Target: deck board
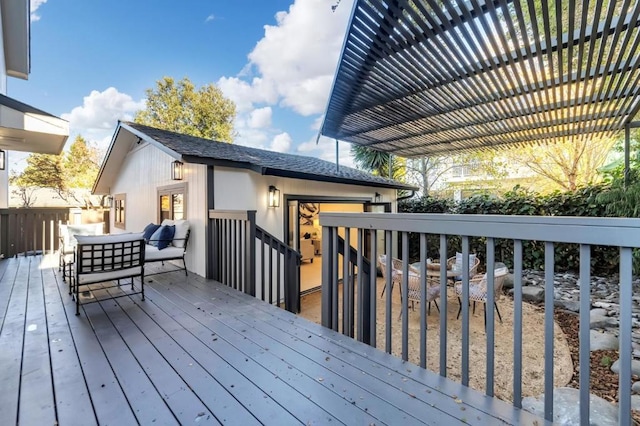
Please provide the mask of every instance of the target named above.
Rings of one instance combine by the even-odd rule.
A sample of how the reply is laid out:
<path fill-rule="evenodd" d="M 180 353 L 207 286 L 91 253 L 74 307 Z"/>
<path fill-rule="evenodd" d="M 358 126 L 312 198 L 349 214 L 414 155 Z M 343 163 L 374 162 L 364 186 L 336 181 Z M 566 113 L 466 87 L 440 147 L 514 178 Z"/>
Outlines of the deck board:
<path fill-rule="evenodd" d="M 44 298 L 43 282 L 39 259 L 31 257 L 25 259 L 29 264 L 26 319 L 22 358 L 21 379 L 19 407 L 19 419 L 26 424 L 54 424 L 56 420 L 55 406 L 51 376 L 51 369 L 48 338 L 47 321 Z"/>
<path fill-rule="evenodd" d="M 334 341 L 328 346 L 325 335 L 327 330 L 317 325 L 283 311 L 274 311 L 270 309 L 263 309 L 263 304 L 248 300 L 244 295 L 221 288 L 219 290 L 227 295 L 222 303 L 218 305 L 218 309 L 234 311 L 249 303 L 252 308 L 250 315 L 242 315 L 237 318 L 244 322 L 244 328 L 254 329 L 262 335 L 270 335 L 284 343 L 288 340 L 292 342 L 291 349 L 298 351 L 318 363 L 325 364 L 330 370 L 359 383 L 366 389 L 380 391 L 379 397 L 392 402 L 399 407 L 415 408 L 414 398 L 421 400 L 431 409 L 430 418 L 438 424 L 446 424 L 453 421 L 464 421 L 471 418 L 481 422 L 493 422 L 495 417 L 465 402 L 460 396 L 459 389 L 449 393 L 443 392 L 444 382 L 437 380 L 432 387 L 425 389 L 423 381 L 417 381 L 405 373 L 418 368 L 410 363 L 402 363 L 401 369 L 395 370 L 388 368 L 388 359 L 384 356 L 381 363 L 353 351 L 353 341 L 348 339 L 349 345 L 335 348 Z M 196 288 L 202 289 L 202 283 L 191 283 L 191 292 Z M 372 366 L 363 377 L 361 370 L 364 365 Z M 432 409 L 434 400 L 438 401 L 436 411 Z M 205 290 L 199 294 L 204 297 L 210 290 Z M 375 404 L 376 409 L 382 407 Z"/>
<path fill-rule="evenodd" d="M 81 306 L 81 316 L 75 316 L 75 305 L 57 269 L 57 259 L 37 256 L 0 261 L 0 366 L 0 424 L 154 424 L 465 424 L 541 424 L 545 423 L 510 406 L 275 307 L 204 278 L 177 272 L 147 277 L 144 302 L 138 294 Z M 118 287 L 101 291 L 98 283 L 94 292 L 120 293 Z"/>
<path fill-rule="evenodd" d="M 88 389 L 80 364 L 62 300 L 70 297 L 64 289 L 59 290 L 54 272 L 50 269 L 43 269 L 44 292 L 46 304 L 53 385 L 56 390 L 56 407 L 59 424 L 64 425 L 88 425 L 97 424 Z"/>
<path fill-rule="evenodd" d="M 2 418 L 0 424 L 11 424 L 16 422 L 18 418 L 18 401 L 20 390 L 22 355 L 25 327 L 28 281 L 28 271 L 22 274 L 17 273 L 21 265 L 29 261 L 24 259 L 16 259 L 12 261 L 17 274 L 12 274 L 8 279 L 2 281 L 2 286 L 11 287 L 6 312 L 0 332 L 0 376 L 0 414 Z"/>

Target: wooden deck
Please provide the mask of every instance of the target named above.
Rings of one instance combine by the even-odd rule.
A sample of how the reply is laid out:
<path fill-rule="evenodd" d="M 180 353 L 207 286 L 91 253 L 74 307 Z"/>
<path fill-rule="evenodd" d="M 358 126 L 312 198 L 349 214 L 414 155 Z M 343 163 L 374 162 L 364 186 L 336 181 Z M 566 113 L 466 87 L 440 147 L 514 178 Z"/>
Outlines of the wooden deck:
<path fill-rule="evenodd" d="M 52 257 L 33 256 L 0 261 L 0 424 L 40 425 L 139 424 L 381 424 L 545 424 L 540 419 L 448 380 L 258 300 L 199 277 L 176 272 L 146 278 L 146 301 L 140 302 L 140 294 L 83 306 L 80 317 L 74 316 L 74 303 Z"/>

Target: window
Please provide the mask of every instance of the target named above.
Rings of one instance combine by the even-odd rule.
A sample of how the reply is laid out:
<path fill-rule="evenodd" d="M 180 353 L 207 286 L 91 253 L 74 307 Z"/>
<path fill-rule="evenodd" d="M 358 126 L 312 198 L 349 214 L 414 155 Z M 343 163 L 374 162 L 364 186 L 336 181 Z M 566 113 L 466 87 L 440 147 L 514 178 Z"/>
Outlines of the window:
<path fill-rule="evenodd" d="M 186 219 L 186 211 L 185 207 L 186 201 L 187 185 L 185 182 L 180 184 L 163 187 L 158 189 L 159 205 L 159 221 L 161 222 L 166 219 L 177 220 Z"/>
<path fill-rule="evenodd" d="M 125 224 L 125 202 L 126 194 L 115 194 L 114 197 L 114 227 L 122 229 L 126 229 Z"/>

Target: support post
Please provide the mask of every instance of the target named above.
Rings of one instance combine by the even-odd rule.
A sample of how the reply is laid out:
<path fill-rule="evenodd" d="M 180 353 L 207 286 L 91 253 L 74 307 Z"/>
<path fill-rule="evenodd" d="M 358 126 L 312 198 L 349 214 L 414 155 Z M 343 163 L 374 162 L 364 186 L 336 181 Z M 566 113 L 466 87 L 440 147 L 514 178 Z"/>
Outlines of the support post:
<path fill-rule="evenodd" d="M 630 178 L 630 125 L 628 122 L 625 126 L 625 130 L 624 153 L 624 185 L 625 189 L 628 187 Z"/>

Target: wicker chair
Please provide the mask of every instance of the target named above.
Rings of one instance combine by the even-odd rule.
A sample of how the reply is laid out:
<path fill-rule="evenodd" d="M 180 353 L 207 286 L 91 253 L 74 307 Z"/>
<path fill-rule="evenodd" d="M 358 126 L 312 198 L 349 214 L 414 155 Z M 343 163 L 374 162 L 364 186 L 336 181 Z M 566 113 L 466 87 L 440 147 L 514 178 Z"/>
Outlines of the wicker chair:
<path fill-rule="evenodd" d="M 476 256 L 474 255 L 470 255 L 469 276 L 472 277 L 475 275 L 480 263 L 480 259 Z M 457 256 L 453 256 L 447 260 L 447 267 L 449 270 L 453 270 L 457 260 Z M 462 278 L 457 278 L 458 281 Z"/>
<path fill-rule="evenodd" d="M 487 286 L 487 274 L 478 274 L 469 280 L 469 301 L 473 303 L 473 313 L 475 313 L 475 306 L 477 301 L 485 304 L 484 312 L 485 326 L 486 328 L 486 305 L 488 297 Z M 499 318 L 501 324 L 502 322 L 502 318 L 496 301 L 500 296 L 504 280 L 509 270 L 505 267 L 501 267 L 494 270 L 494 298 L 493 303 Z M 462 308 L 461 296 L 462 294 L 462 283 L 456 285 L 455 289 L 460 305 L 457 318 L 459 318 Z"/>
<path fill-rule="evenodd" d="M 421 276 L 419 272 L 417 273 L 410 271 L 408 275 L 408 300 L 411 301 L 412 309 L 414 309 L 414 302 L 421 302 Z M 437 280 L 431 280 L 427 278 L 427 291 L 424 299 L 428 302 L 428 314 L 429 316 L 431 303 L 433 301 L 439 313 L 439 307 L 436 301 L 436 299 L 440 297 L 440 286 Z"/>
<path fill-rule="evenodd" d="M 394 284 L 401 284 L 401 276 L 403 268 L 402 260 L 393 258 L 391 260 L 392 265 L 391 280 L 391 291 L 392 293 Z M 384 279 L 384 286 L 381 294 L 381 298 L 383 296 L 386 289 L 387 277 L 387 273 L 386 269 L 387 265 L 387 258 L 385 254 L 381 254 L 378 258 L 378 265 L 381 271 L 382 275 Z M 409 272 L 411 273 L 418 274 L 421 272 L 414 267 L 408 264 Z"/>

